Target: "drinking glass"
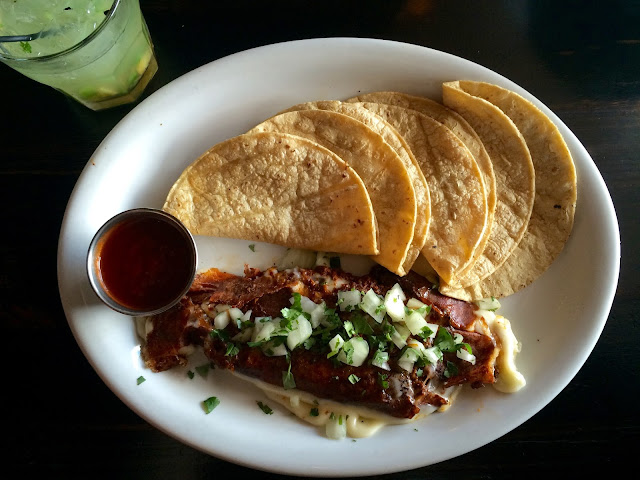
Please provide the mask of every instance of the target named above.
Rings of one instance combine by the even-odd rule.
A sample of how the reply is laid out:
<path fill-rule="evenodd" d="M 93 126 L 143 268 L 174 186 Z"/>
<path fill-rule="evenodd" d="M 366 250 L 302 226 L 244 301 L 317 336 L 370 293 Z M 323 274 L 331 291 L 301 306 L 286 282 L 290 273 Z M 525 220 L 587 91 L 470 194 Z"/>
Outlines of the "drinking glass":
<path fill-rule="evenodd" d="M 36 38 L 31 41 L 0 42 L 0 61 L 33 80 L 55 88 L 93 110 L 98 110 L 132 102 L 138 99 L 158 68 L 150 35 L 140 9 L 139 0 L 23 0 L 19 2 L 0 0 L 0 35 L 15 35 L 36 33 Z"/>

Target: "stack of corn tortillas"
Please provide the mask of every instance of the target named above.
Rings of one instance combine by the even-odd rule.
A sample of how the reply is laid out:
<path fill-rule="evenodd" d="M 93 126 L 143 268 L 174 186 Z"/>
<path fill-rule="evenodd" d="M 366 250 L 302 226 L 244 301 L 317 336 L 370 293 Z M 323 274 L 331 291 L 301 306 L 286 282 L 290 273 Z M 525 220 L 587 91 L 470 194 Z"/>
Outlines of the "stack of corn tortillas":
<path fill-rule="evenodd" d="M 510 295 L 538 279 L 562 250 L 572 229 L 576 200 L 576 174 L 571 155 L 555 124 L 533 104 L 516 93 L 491 84 L 468 81 L 443 83 L 442 102 L 397 92 L 372 92 L 342 101 L 324 100 L 290 106 L 243 134 L 215 145 L 187 168 L 170 190 L 163 209 L 179 218 L 192 233 L 264 241 L 295 248 L 366 255 L 399 276 L 413 269 L 439 283 L 440 290 L 449 296 L 469 300 Z"/>

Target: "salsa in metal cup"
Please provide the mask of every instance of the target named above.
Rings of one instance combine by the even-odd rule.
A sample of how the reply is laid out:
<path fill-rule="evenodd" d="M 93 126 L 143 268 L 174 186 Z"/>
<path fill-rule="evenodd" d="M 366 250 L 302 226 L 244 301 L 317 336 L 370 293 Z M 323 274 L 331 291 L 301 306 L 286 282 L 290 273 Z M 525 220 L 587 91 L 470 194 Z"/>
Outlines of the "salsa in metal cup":
<path fill-rule="evenodd" d="M 160 210 L 140 208 L 123 212 L 110 219 L 99 229 L 90 245 L 87 262 L 87 270 L 92 287 L 101 300 L 116 311 L 131 315 L 148 315 L 164 311 L 176 304 L 188 291 L 195 276 L 197 264 L 197 253 L 194 240 L 188 230 L 174 217 Z"/>

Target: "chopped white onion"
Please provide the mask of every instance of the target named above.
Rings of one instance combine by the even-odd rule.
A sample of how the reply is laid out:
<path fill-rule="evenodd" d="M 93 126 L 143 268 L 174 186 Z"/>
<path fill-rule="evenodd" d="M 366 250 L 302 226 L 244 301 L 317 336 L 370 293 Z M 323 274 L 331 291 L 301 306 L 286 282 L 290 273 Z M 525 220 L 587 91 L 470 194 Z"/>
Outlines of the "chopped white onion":
<path fill-rule="evenodd" d="M 317 328 L 320 324 L 325 317 L 326 319 L 325 310 L 326 307 L 324 302 L 320 303 L 322 304 L 317 304 L 314 310 L 310 312 L 310 321 L 313 328 Z"/>
<path fill-rule="evenodd" d="M 415 362 L 418 360 L 419 356 L 418 352 L 413 348 L 407 348 L 403 353 L 398 360 L 398 366 L 409 372 L 412 372 Z"/>
<path fill-rule="evenodd" d="M 466 349 L 462 348 L 458 350 L 457 349 L 456 355 L 457 357 L 474 365 L 475 365 L 476 361 L 476 359 L 475 355 L 469 353 Z"/>
<path fill-rule="evenodd" d="M 434 365 L 438 363 L 442 358 L 443 355 L 441 351 L 438 347 L 432 346 L 434 347 L 425 348 L 422 353 L 425 359 L 430 363 Z"/>
<path fill-rule="evenodd" d="M 318 305 L 309 298 L 301 295 L 300 298 L 301 308 L 303 312 L 311 314 L 311 313 L 317 306 Z M 290 300 L 291 301 L 289 302 L 293 304 L 294 300 L 293 296 Z"/>
<path fill-rule="evenodd" d="M 380 308 L 383 304 L 383 298 L 378 295 L 370 288 L 363 296 L 360 305 L 361 310 L 369 314 L 377 323 L 381 323 L 384 318 L 386 313 L 385 308 Z"/>
<path fill-rule="evenodd" d="M 332 356 L 338 353 L 340 349 L 341 349 L 345 342 L 341 335 L 337 334 L 329 341 L 330 354 Z"/>
<path fill-rule="evenodd" d="M 273 341 L 268 342 L 262 346 L 262 349 L 265 354 L 269 356 L 285 356 L 288 352 L 286 347 L 283 342 L 275 346 L 273 345 Z"/>
<path fill-rule="evenodd" d="M 263 323 L 256 321 L 252 341 L 257 342 L 269 340 L 271 337 L 271 335 L 279 326 L 280 319 L 273 319 Z M 259 323 L 262 326 L 258 327 Z"/>
<path fill-rule="evenodd" d="M 418 313 L 424 318 L 426 318 L 427 305 L 415 298 L 411 298 L 407 301 L 406 306 L 409 308 L 413 310 L 418 310 L 423 309 L 420 311 L 416 313 Z"/>
<path fill-rule="evenodd" d="M 374 356 L 373 360 L 372 361 L 372 365 L 373 365 L 386 370 L 390 370 L 390 366 L 388 362 L 389 358 L 389 356 L 388 352 L 384 352 L 378 351 Z"/>
<path fill-rule="evenodd" d="M 417 335 L 421 332 L 423 328 L 428 326 L 426 321 L 417 311 L 413 311 L 405 316 L 404 322 L 407 327 L 413 335 Z"/>
<path fill-rule="evenodd" d="M 401 324 L 395 324 L 391 327 L 393 327 L 393 331 L 391 335 L 391 339 L 394 344 L 399 348 L 403 348 L 407 344 L 406 342 L 411 333 L 408 328 Z"/>
<path fill-rule="evenodd" d="M 233 307 L 228 310 L 229 315 L 232 321 L 242 320 L 244 313 L 238 308 Z"/>
<path fill-rule="evenodd" d="M 367 358 L 369 351 L 369 346 L 367 341 L 361 337 L 353 337 L 344 344 L 338 355 L 338 359 L 343 363 L 354 366 L 361 366 Z M 350 360 L 346 352 L 351 346 L 353 349 Z"/>
<path fill-rule="evenodd" d="M 327 422 L 325 428 L 325 433 L 328 438 L 338 440 L 346 438 L 347 434 L 347 430 L 346 419 L 341 416 L 333 415 Z"/>
<path fill-rule="evenodd" d="M 427 327 L 431 330 L 432 333 L 427 337 L 432 339 L 436 336 L 439 325 L 437 324 L 431 323 L 427 323 Z"/>
<path fill-rule="evenodd" d="M 293 323 L 295 324 L 293 329 L 288 333 L 287 338 L 287 345 L 290 350 L 292 350 L 296 347 L 301 344 L 308 339 L 311 335 L 313 330 L 311 324 L 303 315 L 299 315 Z"/>
<path fill-rule="evenodd" d="M 351 289 L 353 290 L 342 291 L 338 291 L 337 295 L 340 311 L 350 311 L 359 305 L 361 298 L 361 294 L 359 290 Z"/>
<path fill-rule="evenodd" d="M 404 301 L 406 297 L 399 284 L 396 283 L 385 295 L 384 303 L 387 313 L 392 319 L 394 321 L 404 321 L 406 315 Z"/>
<path fill-rule="evenodd" d="M 230 317 L 227 309 L 217 314 L 214 318 L 214 327 L 221 330 L 225 328 L 229 324 L 230 320 Z"/>

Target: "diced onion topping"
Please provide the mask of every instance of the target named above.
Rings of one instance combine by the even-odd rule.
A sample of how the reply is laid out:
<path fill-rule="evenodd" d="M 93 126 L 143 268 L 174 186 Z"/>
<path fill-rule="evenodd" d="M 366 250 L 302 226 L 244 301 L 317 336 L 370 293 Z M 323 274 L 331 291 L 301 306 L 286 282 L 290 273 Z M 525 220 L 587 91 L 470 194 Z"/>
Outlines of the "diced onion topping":
<path fill-rule="evenodd" d="M 362 365 L 366 359 L 369 353 L 369 346 L 366 340 L 361 337 L 354 337 L 345 342 L 337 357 L 343 363 L 357 367 Z"/>
<path fill-rule="evenodd" d="M 347 434 L 347 428 L 346 419 L 341 415 L 336 415 L 332 414 L 328 422 L 326 423 L 325 432 L 328 438 L 338 440 L 346 438 Z"/>
<path fill-rule="evenodd" d="M 227 309 L 217 314 L 214 318 L 214 327 L 221 330 L 225 328 L 226 328 L 230 321 L 230 317 Z"/>
<path fill-rule="evenodd" d="M 500 302 L 494 297 L 489 297 L 491 298 L 486 298 L 478 300 L 475 302 L 479 309 L 484 310 L 490 311 L 494 311 L 498 310 L 501 306 Z"/>
<path fill-rule="evenodd" d="M 387 313 L 393 321 L 399 322 L 403 322 L 405 318 L 405 307 L 404 302 L 406 297 L 399 284 L 396 283 L 385 295 L 384 303 Z"/>
<path fill-rule="evenodd" d="M 337 294 L 340 311 L 346 311 L 348 312 L 353 310 L 360 305 L 361 295 L 360 291 L 353 289 L 354 290 L 343 291 L 339 291 Z"/>
<path fill-rule="evenodd" d="M 313 330 L 310 322 L 301 314 L 297 319 L 293 321 L 294 326 L 290 332 L 287 336 L 287 345 L 291 351 L 292 350 L 305 341 L 311 336 Z"/>
<path fill-rule="evenodd" d="M 290 363 L 289 353 L 296 348 L 311 348 L 319 343 L 327 352 L 327 358 L 334 358 L 345 364 L 358 367 L 366 363 L 373 348 L 369 364 L 384 370 L 390 370 L 388 349 L 392 344 L 403 351 L 397 361 L 400 368 L 409 372 L 429 364 L 434 365 L 443 360 L 443 352 L 455 352 L 459 359 L 475 365 L 476 358 L 460 333 L 443 328 L 436 324 L 428 322 L 431 306 L 415 298 L 408 299 L 398 282 L 382 297 L 372 289 L 362 292 L 355 289 L 338 291 L 336 308 L 329 308 L 324 301 L 318 303 L 296 291 L 290 299 L 290 307 L 281 308 L 281 317 L 255 317 L 251 322 L 252 310 L 244 312 L 238 308 L 227 305 L 209 305 L 205 313 L 214 314 L 213 323 L 216 332 L 224 339 L 224 330 L 231 321 L 239 331 L 230 339 L 234 342 L 246 342 L 252 347 L 259 347 L 267 356 L 288 356 Z M 341 438 L 343 427 L 336 420 L 326 426 L 336 438 Z M 287 389 L 296 385 L 290 370 L 283 372 L 283 383 Z M 499 307 L 499 302 L 492 298 L 488 303 L 483 303 L 482 307 Z M 477 314 L 495 315 L 490 309 L 476 310 Z M 230 343 L 228 351 L 237 353 L 238 347 Z M 346 313 L 339 316 L 336 310 Z"/>
<path fill-rule="evenodd" d="M 420 314 L 415 311 L 411 311 L 411 313 L 405 315 L 404 323 L 413 335 L 417 335 L 421 333 L 424 327 L 427 327 L 428 325 L 426 321 Z"/>
<path fill-rule="evenodd" d="M 386 309 L 384 305 L 384 299 L 380 296 L 375 293 L 372 289 L 369 289 L 364 295 L 360 304 L 360 309 L 369 314 L 378 323 L 382 323 L 386 313 Z"/>
<path fill-rule="evenodd" d="M 400 324 L 396 324 L 392 326 L 393 330 L 391 335 L 391 339 L 394 344 L 399 348 L 403 348 L 406 344 L 407 339 L 411 333 L 408 328 Z"/>
<path fill-rule="evenodd" d="M 457 357 L 474 365 L 475 365 L 476 361 L 476 357 L 465 349 L 461 348 L 461 349 L 457 350 L 456 355 Z"/>

